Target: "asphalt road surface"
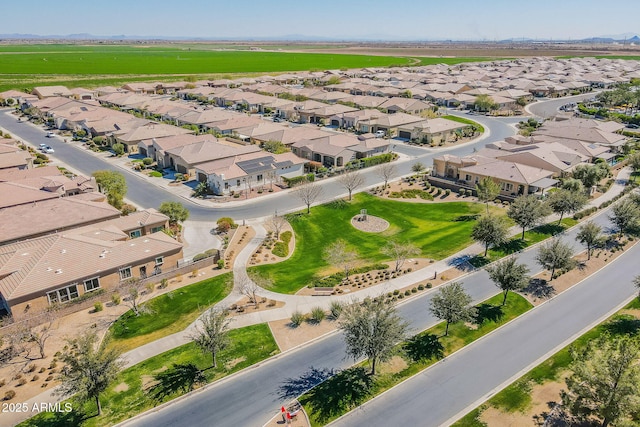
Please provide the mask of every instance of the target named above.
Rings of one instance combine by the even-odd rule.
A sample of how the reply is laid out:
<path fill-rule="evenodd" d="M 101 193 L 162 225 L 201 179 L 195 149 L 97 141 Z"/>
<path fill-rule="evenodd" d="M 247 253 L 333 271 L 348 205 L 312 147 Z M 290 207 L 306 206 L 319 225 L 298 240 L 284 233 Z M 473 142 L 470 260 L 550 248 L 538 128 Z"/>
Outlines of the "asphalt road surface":
<path fill-rule="evenodd" d="M 148 182 L 135 172 L 121 169 L 104 159 L 64 142 L 59 137 L 47 138 L 44 128 L 37 128 L 27 123 L 19 123 L 13 114 L 0 114 L 0 125 L 13 135 L 37 146 L 41 143 L 48 143 L 56 152 L 50 156 L 69 166 L 80 173 L 89 176 L 95 171 L 105 169 L 118 170 L 124 174 L 128 188 L 127 199 L 144 208 L 157 207 L 164 201 L 176 201 L 184 204 L 190 210 L 190 221 L 214 221 L 221 216 L 230 216 L 236 221 L 273 215 L 276 211 L 281 213 L 295 211 L 304 208 L 300 201 L 288 192 L 279 193 L 247 202 L 235 203 L 231 202 L 219 207 L 207 207 L 196 204 L 169 192 Z M 397 163 L 398 176 L 410 174 L 412 165 L 417 162 L 421 162 L 429 168 L 432 164 L 432 158 L 445 153 L 457 155 L 467 155 L 484 146 L 487 142 L 502 140 L 516 132 L 509 124 L 509 120 L 504 120 L 479 116 L 470 117 L 481 123 L 490 133 L 490 137 L 471 144 L 444 150 L 432 150 L 409 145 L 397 140 L 390 141 L 396 151 L 411 157 L 411 161 Z M 322 199 L 318 203 L 327 202 L 347 193 L 334 179 L 319 181 L 324 190 Z M 364 187 L 377 185 L 383 182 L 376 174 L 375 168 L 361 170 L 366 181 Z M 465 114 L 454 113 L 461 116 Z"/>
<path fill-rule="evenodd" d="M 586 325 L 595 322 L 633 294 L 632 277 L 640 272 L 640 267 L 629 261 L 638 256 L 639 249 L 635 249 L 601 273 L 528 314 L 524 319 L 491 335 L 490 347 L 481 341 L 468 347 L 461 356 L 457 355 L 418 376 L 372 404 L 349 415 L 340 425 L 368 425 L 373 426 L 404 425 L 436 426 L 454 416 L 508 378 L 515 375 L 543 354 L 556 347 Z M 353 362 L 345 357 L 345 347 L 340 333 L 336 333 L 293 352 L 286 353 L 275 359 L 247 370 L 239 375 L 127 423 L 133 426 L 211 425 L 243 427 L 264 425 L 291 396 L 283 397 L 281 391 L 288 379 L 294 379 L 298 386 L 296 395 L 313 384 L 309 377 L 313 371 L 343 369 Z M 399 305 L 400 315 L 409 322 L 412 333 L 425 329 L 439 322 L 428 311 L 429 302 L 433 295 L 433 291 Z M 498 290 L 490 281 L 486 272 L 482 269 L 463 278 L 463 284 L 477 303 L 496 294 Z M 530 267 L 532 274 L 540 270 L 534 261 L 536 249 L 519 253 L 519 260 Z M 576 229 L 563 233 L 560 237 L 577 251 L 584 249 L 575 241 Z M 594 221 L 608 227 L 608 217 L 602 213 Z M 428 402 L 434 395 L 438 395 L 438 404 Z M 402 398 L 408 402 L 399 410 Z M 386 412 L 379 412 L 377 407 L 386 408 Z M 422 400 L 422 394 L 431 396 Z"/>

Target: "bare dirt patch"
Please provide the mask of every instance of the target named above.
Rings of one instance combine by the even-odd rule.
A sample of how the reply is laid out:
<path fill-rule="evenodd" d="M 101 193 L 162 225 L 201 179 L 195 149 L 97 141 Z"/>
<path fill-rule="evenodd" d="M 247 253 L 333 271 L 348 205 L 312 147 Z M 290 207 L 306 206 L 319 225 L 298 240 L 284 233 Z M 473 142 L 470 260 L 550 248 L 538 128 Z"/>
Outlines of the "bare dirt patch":
<path fill-rule="evenodd" d="M 382 232 L 389 228 L 390 224 L 389 222 L 379 217 L 374 216 L 366 214 L 368 215 L 358 215 L 354 216 L 351 220 L 351 225 L 355 228 L 363 232 L 376 233 Z"/>
<path fill-rule="evenodd" d="M 621 255 L 628 249 L 637 243 L 637 240 L 632 241 L 625 241 L 622 248 L 614 251 L 605 249 L 599 250 L 595 250 L 588 262 L 586 252 L 581 253 L 573 258 L 579 265 L 570 271 L 550 281 L 550 274 L 547 270 L 532 277 L 534 280 L 537 279 L 536 285 L 530 287 L 523 295 L 534 305 L 539 305 L 553 296 L 567 289 L 596 272 Z"/>
<path fill-rule="evenodd" d="M 275 339 L 281 351 L 283 352 L 321 336 L 334 330 L 337 328 L 337 322 L 328 318 L 319 323 L 303 322 L 299 327 L 292 327 L 289 318 L 268 323 Z"/>
<path fill-rule="evenodd" d="M 407 363 L 402 357 L 398 356 L 394 356 L 388 361 L 380 364 L 379 371 L 380 374 L 392 374 L 400 372 L 409 366 Z"/>
<path fill-rule="evenodd" d="M 129 390 L 129 386 L 127 383 L 123 382 L 119 384 L 114 388 L 115 393 L 116 392 L 123 392 Z"/>
<path fill-rule="evenodd" d="M 236 255 L 256 236 L 255 230 L 249 226 L 238 226 L 229 240 L 228 245 L 225 251 L 225 268 L 229 269 L 233 267 Z"/>
<path fill-rule="evenodd" d="M 236 358 L 229 361 L 225 363 L 225 368 L 229 370 L 236 366 L 238 364 L 246 360 L 246 358 L 245 356 L 241 356 L 243 357 Z"/>

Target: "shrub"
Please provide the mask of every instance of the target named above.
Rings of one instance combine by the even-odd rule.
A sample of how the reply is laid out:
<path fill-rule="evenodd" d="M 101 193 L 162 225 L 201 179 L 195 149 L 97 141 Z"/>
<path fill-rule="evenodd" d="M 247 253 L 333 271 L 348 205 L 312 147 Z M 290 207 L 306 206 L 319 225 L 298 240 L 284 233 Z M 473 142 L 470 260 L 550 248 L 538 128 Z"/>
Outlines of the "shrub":
<path fill-rule="evenodd" d="M 121 302 L 121 297 L 119 293 L 115 293 L 111 295 L 111 300 L 114 305 L 119 305 Z"/>
<path fill-rule="evenodd" d="M 223 269 L 225 265 L 225 263 L 223 259 L 219 259 L 217 262 L 217 266 L 219 269 Z"/>
<path fill-rule="evenodd" d="M 95 312 L 99 312 L 103 311 L 103 304 L 100 302 L 98 301 L 94 303 L 94 310 Z"/>
<path fill-rule="evenodd" d="M 175 173 L 174 178 L 174 180 L 177 182 L 186 180 L 185 179 L 184 174 L 180 173 Z"/>
<path fill-rule="evenodd" d="M 147 293 L 149 293 L 153 292 L 155 288 L 155 284 L 151 282 L 150 282 L 146 284 L 145 283 L 145 288 Z"/>
<path fill-rule="evenodd" d="M 51 362 L 49 366 L 49 369 L 53 369 L 57 367 L 57 363 L 55 360 Z"/>
<path fill-rule="evenodd" d="M 324 311 L 321 307 L 313 307 L 311 311 L 311 319 L 316 323 L 320 323 L 326 316 L 325 312 Z"/>
<path fill-rule="evenodd" d="M 292 325 L 296 327 L 300 326 L 304 321 L 306 317 L 304 314 L 298 311 L 295 311 L 291 316 L 290 320 Z"/>
<path fill-rule="evenodd" d="M 32 379 L 31 380 L 32 382 L 37 381 L 39 380 L 39 376 L 38 375 L 34 375 Z"/>
<path fill-rule="evenodd" d="M 13 380 L 17 380 L 22 379 L 23 375 L 20 373 L 16 373 L 18 374 L 14 375 Z"/>
<path fill-rule="evenodd" d="M 230 227 L 234 229 L 238 227 L 238 226 L 231 217 L 222 217 L 218 219 L 216 223 L 219 225 L 224 222 L 226 222 Z"/>
<path fill-rule="evenodd" d="M 22 378 L 18 381 L 17 386 L 22 386 L 26 384 L 27 382 L 28 381 L 24 378 Z"/>
<path fill-rule="evenodd" d="M 405 296 L 409 296 L 411 293 L 411 291 L 410 290 L 406 290 L 404 293 Z"/>
<path fill-rule="evenodd" d="M 5 393 L 4 398 L 3 400 L 7 401 L 12 399 L 14 398 L 16 394 L 14 390 L 10 390 Z"/>
<path fill-rule="evenodd" d="M 272 299 L 267 303 L 267 307 L 272 307 L 276 306 L 276 301 Z"/>
<path fill-rule="evenodd" d="M 445 196 L 449 196 L 451 194 L 451 190 L 449 189 L 445 189 Z"/>
<path fill-rule="evenodd" d="M 417 289 L 421 291 L 425 289 L 425 286 L 423 284 L 419 284 Z"/>
<path fill-rule="evenodd" d="M 426 288 L 428 289 L 431 289 L 432 288 L 432 284 L 433 283 L 429 282 L 426 284 Z"/>
<path fill-rule="evenodd" d="M 28 368 L 27 372 L 29 373 L 34 372 L 37 368 L 38 367 L 34 364 L 32 364 L 28 366 Z"/>
<path fill-rule="evenodd" d="M 149 175 L 152 177 L 161 177 L 163 176 L 161 172 L 155 171 L 151 171 Z"/>
<path fill-rule="evenodd" d="M 142 163 L 146 166 L 148 166 L 152 164 L 153 163 L 153 159 L 149 157 L 146 157 L 142 159 Z"/>
<path fill-rule="evenodd" d="M 50 375 L 44 380 L 48 382 L 53 380 L 54 377 L 51 375 Z"/>
<path fill-rule="evenodd" d="M 163 278 L 160 283 L 159 286 L 160 289 L 163 289 L 167 287 L 169 282 L 168 283 L 168 279 L 164 278 Z"/>
<path fill-rule="evenodd" d="M 458 191 L 458 192 L 460 196 L 464 196 L 465 194 L 465 190 L 464 188 L 460 188 Z"/>
<path fill-rule="evenodd" d="M 288 245 L 283 242 L 280 241 L 275 243 L 272 252 L 276 256 L 284 258 L 288 255 Z"/>
<path fill-rule="evenodd" d="M 40 373 L 44 373 L 46 369 L 45 367 L 41 367 L 38 372 Z"/>
<path fill-rule="evenodd" d="M 339 301 L 332 301 L 330 304 L 330 311 L 331 315 L 334 319 L 338 319 L 344 308 L 344 303 L 343 303 Z"/>

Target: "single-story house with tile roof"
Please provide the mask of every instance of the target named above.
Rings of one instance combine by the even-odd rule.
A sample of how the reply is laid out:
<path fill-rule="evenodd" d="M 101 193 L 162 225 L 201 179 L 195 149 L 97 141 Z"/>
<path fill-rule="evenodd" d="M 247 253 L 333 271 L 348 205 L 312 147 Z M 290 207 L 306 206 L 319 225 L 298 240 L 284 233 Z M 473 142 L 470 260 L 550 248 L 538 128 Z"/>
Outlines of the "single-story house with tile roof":
<path fill-rule="evenodd" d="M 164 168 L 173 167 L 170 160 L 167 150 L 192 144 L 205 141 L 216 142 L 217 138 L 210 134 L 203 134 L 199 135 L 189 134 L 183 134 L 181 135 L 170 136 L 164 137 L 147 139 L 143 140 L 138 143 L 138 150 L 141 155 L 152 158 L 157 162 L 159 166 Z"/>
<path fill-rule="evenodd" d="M 400 112 L 411 114 L 418 114 L 429 109 L 433 108 L 432 104 L 412 98 L 393 97 L 388 99 L 377 107 L 388 112 L 388 113 L 393 114 Z"/>
<path fill-rule="evenodd" d="M 359 109 L 340 104 L 328 105 L 324 104 L 322 107 L 311 109 L 302 109 L 298 110 L 299 122 L 302 123 L 317 123 L 328 122 L 331 117 L 338 114 L 354 111 Z"/>
<path fill-rule="evenodd" d="M 85 200 L 86 193 L 71 197 L 61 197 L 8 207 L 0 210 L 0 244 L 6 244 L 12 242 L 64 231 L 79 227 L 104 221 L 119 218 L 121 214 L 119 210 L 103 202 Z"/>
<path fill-rule="evenodd" d="M 138 143 L 143 140 L 194 133 L 192 130 L 185 129 L 160 123 L 152 122 L 147 122 L 146 124 L 123 132 L 117 131 L 113 133 L 113 138 L 111 138 L 111 143 L 112 147 L 116 143 L 124 144 L 126 153 L 136 153 L 138 150 Z"/>
<path fill-rule="evenodd" d="M 425 118 L 399 112 L 394 114 L 385 114 L 381 113 L 378 116 L 363 120 L 359 120 L 356 125 L 357 131 L 364 133 L 374 133 L 378 131 L 382 131 L 386 132 L 391 136 L 396 134 L 400 126 L 405 126 L 423 121 Z"/>
<path fill-rule="evenodd" d="M 146 277 L 176 267 L 182 256 L 182 244 L 161 232 L 129 240 L 127 235 L 112 227 L 101 228 L 97 226 L 91 230 L 71 231 L 44 236 L 0 246 L 0 308 L 11 314 L 17 320 L 31 313 L 38 313 L 54 305 L 62 305 L 86 294 L 100 289 L 113 290 L 132 277 Z"/>
<path fill-rule="evenodd" d="M 304 165 L 306 161 L 291 153 L 275 154 L 261 151 L 226 157 L 199 164 L 195 167 L 199 182 L 206 182 L 215 195 L 223 195 L 232 193 L 268 190 L 267 187 L 279 182 L 283 178 L 291 178 L 301 176 L 304 172 Z"/>
<path fill-rule="evenodd" d="M 40 86 L 38 87 L 34 87 L 31 93 L 36 96 L 40 99 L 52 97 L 63 97 L 70 98 L 73 94 L 67 87 L 63 86 Z"/>
<path fill-rule="evenodd" d="M 272 131 L 253 135 L 252 139 L 257 143 L 262 144 L 268 141 L 278 141 L 288 146 L 300 140 L 307 139 L 312 139 L 327 136 L 330 132 L 327 131 L 312 125 L 301 125 L 303 126 L 289 127 L 282 127 L 279 129 Z"/>
<path fill-rule="evenodd" d="M 427 143 L 435 142 L 436 143 L 446 141 L 457 132 L 470 126 L 470 125 L 442 118 L 435 118 L 400 126 L 398 128 L 398 137 L 403 139 L 423 141 Z"/>
<path fill-rule="evenodd" d="M 340 133 L 310 140 L 302 140 L 297 142 L 292 145 L 292 152 L 298 156 L 308 160 L 321 163 L 326 167 L 342 167 L 350 161 L 375 155 L 384 153 L 389 150 L 389 144 L 387 140 L 376 138 L 369 139 L 365 138 L 361 139 L 355 135 Z"/>
<path fill-rule="evenodd" d="M 33 158 L 29 152 L 21 149 L 16 145 L 12 144 L 10 140 L 5 139 L 6 143 L 0 143 L 0 170 L 20 170 L 33 168 Z"/>
<path fill-rule="evenodd" d="M 166 150 L 166 154 L 169 158 L 169 166 L 173 168 L 178 172 L 192 176 L 196 176 L 196 166 L 214 160 L 237 156 L 261 151 L 259 147 L 255 145 L 248 145 L 244 146 L 235 144 L 231 145 L 207 140 L 208 141 L 199 142 Z"/>
<path fill-rule="evenodd" d="M 460 182 L 470 187 L 474 187 L 482 179 L 486 177 L 490 177 L 500 185 L 500 194 L 504 196 L 514 197 L 525 194 L 532 194 L 550 187 L 558 183 L 553 178 L 554 172 L 540 168 L 533 167 L 513 162 L 496 159 L 495 161 L 459 168 L 460 175 L 458 179 Z"/>

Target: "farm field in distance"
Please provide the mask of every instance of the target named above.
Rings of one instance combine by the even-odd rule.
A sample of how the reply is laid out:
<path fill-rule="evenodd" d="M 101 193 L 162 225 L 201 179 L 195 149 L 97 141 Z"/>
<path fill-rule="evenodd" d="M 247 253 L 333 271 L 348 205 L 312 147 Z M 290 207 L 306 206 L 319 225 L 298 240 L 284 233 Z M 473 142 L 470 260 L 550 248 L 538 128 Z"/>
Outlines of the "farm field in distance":
<path fill-rule="evenodd" d="M 179 43 L 170 45 L 144 45 L 28 44 L 0 45 L 0 91 L 11 89 L 25 90 L 40 85 L 64 85 L 68 87 L 114 85 L 137 81 L 177 80 L 233 77 L 295 71 L 438 64 L 442 63 L 451 64 L 491 59 L 480 57 L 419 57 L 405 56 L 401 53 L 382 55 L 373 50 L 371 54 L 356 54 L 335 46 L 331 52 L 321 53 L 312 51 L 329 47 L 322 45 L 265 45 L 256 50 L 247 45 Z"/>

